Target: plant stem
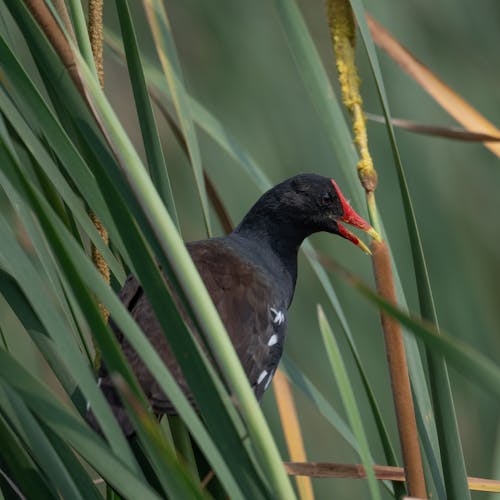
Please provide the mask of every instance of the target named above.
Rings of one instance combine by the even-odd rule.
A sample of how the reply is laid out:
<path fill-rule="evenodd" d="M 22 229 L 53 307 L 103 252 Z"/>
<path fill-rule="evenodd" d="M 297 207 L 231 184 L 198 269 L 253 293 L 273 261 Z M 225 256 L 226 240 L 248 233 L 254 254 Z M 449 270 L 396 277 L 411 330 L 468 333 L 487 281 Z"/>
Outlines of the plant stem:
<path fill-rule="evenodd" d="M 366 198 L 369 215 L 371 224 L 378 233 L 378 234 L 382 234 L 382 230 L 379 217 L 378 210 L 376 203 L 375 195 L 374 191 L 367 191 L 366 194 Z"/>
<path fill-rule="evenodd" d="M 408 492 L 412 496 L 423 498 L 427 497 L 413 403 L 402 334 L 401 325 L 385 312 L 381 312 L 381 316 L 394 401 L 404 463 Z M 373 256 L 373 265 L 377 289 L 380 295 L 396 305 L 396 296 L 388 247 L 385 242 L 372 241 L 371 248 Z"/>

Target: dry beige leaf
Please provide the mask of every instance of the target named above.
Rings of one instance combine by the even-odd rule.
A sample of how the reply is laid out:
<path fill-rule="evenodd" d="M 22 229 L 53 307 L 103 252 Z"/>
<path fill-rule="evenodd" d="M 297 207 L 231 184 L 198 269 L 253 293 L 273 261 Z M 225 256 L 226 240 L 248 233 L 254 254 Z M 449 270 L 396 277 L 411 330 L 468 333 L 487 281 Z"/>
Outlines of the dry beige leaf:
<path fill-rule="evenodd" d="M 405 48 L 380 24 L 368 15 L 367 20 L 372 36 L 376 44 L 381 48 L 395 61 L 425 90 L 456 120 L 467 130 L 490 135 L 496 137 L 500 136 L 500 130 L 434 74 L 425 65 L 420 62 Z M 484 142 L 485 146 L 497 156 L 500 156 L 500 144 L 496 142 Z"/>

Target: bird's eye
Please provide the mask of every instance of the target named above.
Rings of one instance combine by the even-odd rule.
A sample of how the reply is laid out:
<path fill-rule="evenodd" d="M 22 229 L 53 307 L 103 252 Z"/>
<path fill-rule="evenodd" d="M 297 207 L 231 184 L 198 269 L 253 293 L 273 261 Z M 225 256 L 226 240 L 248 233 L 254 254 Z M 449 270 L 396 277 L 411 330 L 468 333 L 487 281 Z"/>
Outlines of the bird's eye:
<path fill-rule="evenodd" d="M 321 196 L 321 204 L 324 206 L 330 205 L 332 201 L 332 198 L 330 193 L 323 193 Z"/>

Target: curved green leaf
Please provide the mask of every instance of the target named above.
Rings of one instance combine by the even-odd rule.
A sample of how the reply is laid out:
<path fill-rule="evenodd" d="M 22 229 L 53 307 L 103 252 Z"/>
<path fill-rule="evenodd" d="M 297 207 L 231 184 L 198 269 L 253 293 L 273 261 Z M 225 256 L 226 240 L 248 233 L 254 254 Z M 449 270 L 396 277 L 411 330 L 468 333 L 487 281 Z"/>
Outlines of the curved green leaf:
<path fill-rule="evenodd" d="M 159 135 L 147 89 L 141 60 L 137 44 L 136 36 L 127 0 L 116 0 L 122 35 L 134 96 L 146 154 L 152 178 L 175 224 L 179 229 L 179 224 L 166 164 L 161 146 Z"/>
<path fill-rule="evenodd" d="M 366 472 L 369 487 L 372 499 L 377 500 L 381 500 L 381 495 L 376 477 L 373 468 L 374 463 L 372 459 L 366 434 L 363 425 L 361 416 L 351 384 L 338 346 L 330 326 L 320 305 L 318 305 L 318 316 L 320 328 L 330 365 L 337 381 L 342 399 L 351 425 L 352 431 L 358 443 L 360 456 Z"/>
<path fill-rule="evenodd" d="M 211 230 L 209 208 L 203 175 L 199 146 L 183 80 L 181 69 L 165 6 L 160 0 L 144 0 L 144 6 L 154 39 L 156 48 L 164 73 L 167 82 L 170 89 L 176 111 L 186 142 L 202 208 L 207 233 L 211 237 Z"/>

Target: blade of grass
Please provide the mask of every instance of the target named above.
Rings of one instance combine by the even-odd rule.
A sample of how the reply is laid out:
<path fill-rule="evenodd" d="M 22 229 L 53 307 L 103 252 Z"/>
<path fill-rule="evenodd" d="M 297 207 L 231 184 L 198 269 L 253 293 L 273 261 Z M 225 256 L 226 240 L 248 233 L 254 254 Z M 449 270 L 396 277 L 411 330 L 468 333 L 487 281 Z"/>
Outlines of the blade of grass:
<path fill-rule="evenodd" d="M 206 492 L 202 491 L 199 482 L 195 483 L 193 475 L 189 473 L 187 467 L 179 462 L 174 450 L 165 438 L 155 418 L 149 413 L 144 408 L 133 392 L 129 388 L 121 376 L 113 376 L 113 381 L 126 405 L 130 409 L 129 413 L 132 417 L 142 442 L 146 447 L 148 455 L 152 458 L 151 462 L 166 493 L 172 498 L 179 498 L 200 499 L 207 498 Z"/>
<path fill-rule="evenodd" d="M 318 319 L 327 355 L 334 375 L 340 390 L 341 395 L 350 423 L 353 432 L 359 445 L 359 453 L 367 474 L 368 484 L 372 499 L 382 499 L 381 494 L 373 470 L 373 464 L 366 435 L 357 403 L 340 351 L 330 326 L 320 305 L 318 305 Z"/>
<path fill-rule="evenodd" d="M 168 415 L 168 424 L 170 431 L 170 436 L 180 461 L 184 463 L 188 466 L 191 473 L 199 478 L 198 473 L 198 469 L 195 455 L 189 433 L 188 429 L 182 420 L 178 415 Z"/>
<path fill-rule="evenodd" d="M 305 248 L 305 253 L 311 265 L 334 309 L 337 314 L 349 347 L 354 359 L 370 404 L 388 465 L 395 466 L 399 464 L 380 410 L 359 354 L 347 319 L 344 314 L 336 293 L 324 269 L 315 258 L 311 247 Z M 397 495 L 402 496 L 404 492 L 398 490 Z"/>
<path fill-rule="evenodd" d="M 363 7 L 360 0 L 350 0 L 354 12 L 359 26 L 377 88 L 387 125 L 387 129 L 392 149 L 402 196 L 410 239 L 421 312 L 423 317 L 435 324 L 439 332 L 438 321 L 422 244 L 401 159 L 390 119 L 390 113 L 384 85 L 374 45 L 367 24 Z M 449 498 L 458 498 L 471 499 L 467 484 L 467 476 L 462 448 L 447 369 L 444 359 L 428 350 L 427 355 L 429 378 L 437 428 L 446 490 Z"/>
<path fill-rule="evenodd" d="M 411 316 L 401 309 L 393 305 L 378 295 L 360 280 L 338 265 L 332 263 L 338 274 L 370 301 L 378 307 L 396 319 L 423 342 L 430 349 L 437 354 L 444 357 L 450 363 L 461 373 L 467 373 L 470 379 L 475 381 L 480 386 L 489 391 L 494 395 L 500 398 L 500 367 L 485 356 L 464 343 L 456 339 L 442 330 L 437 330 L 434 324 L 422 319 Z"/>
<path fill-rule="evenodd" d="M 43 384 L 31 375 L 15 360 L 5 352 L 0 351 L 0 379 L 7 385 L 13 388 L 22 398 L 24 402 L 36 416 L 51 428 L 53 432 L 67 442 L 108 482 L 119 492 L 130 498 L 153 499 L 159 498 L 144 481 L 141 477 L 125 464 L 120 457 L 111 452 L 105 442 L 59 403 L 56 396 Z"/>
<path fill-rule="evenodd" d="M 318 410 L 330 424 L 355 451 L 359 453 L 359 446 L 356 439 L 348 425 L 344 420 L 315 386 L 298 368 L 286 354 L 282 358 L 280 368 L 293 383 L 315 406 Z"/>
<path fill-rule="evenodd" d="M 24 442 L 34 460 L 50 479 L 51 483 L 61 494 L 65 498 L 83 499 L 79 490 L 60 458 L 53 448 L 51 444 L 33 416 L 29 411 L 20 397 L 10 388 L 0 383 L 0 400 L 3 414 L 13 423 L 18 434 Z"/>
<path fill-rule="evenodd" d="M 102 496 L 98 490 L 91 476 L 93 473 L 86 469 L 83 464 L 68 445 L 47 426 L 42 422 L 39 423 L 50 441 L 52 446 L 63 462 L 67 470 L 82 496 L 86 500 L 102 500 Z"/>
<path fill-rule="evenodd" d="M 23 120 L 2 88 L 0 88 L 0 108 L 9 122 L 14 128 L 48 177 L 57 191 L 62 197 L 65 202 L 78 222 L 92 241 L 110 264 L 113 272 L 120 281 L 124 279 L 123 272 L 116 259 L 107 247 L 103 244 L 102 240 L 82 206 L 80 201 L 68 184 L 51 158 L 46 149 L 29 128 L 27 123 Z M 5 127 L 0 127 L 0 133 L 4 142 L 6 132 Z"/>
<path fill-rule="evenodd" d="M 17 496 L 17 498 L 39 498 L 43 500 L 55 498 L 55 492 L 51 492 L 46 479 L 19 440 L 12 429 L 2 415 L 0 415 L 0 441 L 2 444 L 2 452 L 0 455 L 0 474 L 1 478 L 5 479 L 10 488 Z"/>
<path fill-rule="evenodd" d="M 8 352 L 9 350 L 9 348 L 7 342 L 6 337 L 3 330 L 1 326 L 0 327 L 0 339 L 2 344 L 2 348 Z"/>
<path fill-rule="evenodd" d="M 198 190 L 206 228 L 208 235 L 211 236 L 208 200 L 204 183 L 199 147 L 183 80 L 181 68 L 167 13 L 164 4 L 158 0 L 143 0 L 144 7 L 153 36 L 157 53 L 161 63 L 165 77 L 171 90 L 173 100 L 182 131 L 186 140 L 194 176 Z"/>
<path fill-rule="evenodd" d="M 146 154 L 153 181 L 175 224 L 179 228 L 179 224 L 166 164 L 161 146 L 159 134 L 153 112 L 147 89 L 141 60 L 137 44 L 136 36 L 127 0 L 116 0 L 117 10 L 120 23 L 129 72 Z"/>
<path fill-rule="evenodd" d="M 8 96 L 16 99 L 17 111 L 11 106 L 5 109 L 6 117 L 16 121 L 13 125 L 24 140 L 29 149 L 35 158 L 44 159 L 40 163 L 49 179 L 57 183 L 56 187 L 59 193 L 63 195 L 66 202 L 99 249 L 105 255 L 107 260 L 120 282 L 124 280 L 123 272 L 114 264 L 114 259 L 107 254 L 107 250 L 100 242 L 100 238 L 95 232 L 93 225 L 84 221 L 89 219 L 69 188 L 63 187 L 66 183 L 57 170 L 52 159 L 47 154 L 44 147 L 33 132 L 24 124 L 29 123 L 32 129 L 36 129 L 38 133 L 43 131 L 44 136 L 60 160 L 62 165 L 73 165 L 73 169 L 66 169 L 75 186 L 85 186 L 83 195 L 90 207 L 106 225 L 116 244 L 121 249 L 125 248 L 119 238 L 113 221 L 109 214 L 104 197 L 100 192 L 95 180 L 88 167 L 61 125 L 54 116 L 30 79 L 14 56 L 4 39 L 0 37 L 0 66 L 4 72 L 3 78 L 10 84 L 8 88 Z M 25 110 L 28 118 L 22 119 L 18 110 Z M 10 101 L 4 100 L 7 106 Z"/>
<path fill-rule="evenodd" d="M 285 354 L 280 365 L 281 369 L 294 385 L 314 404 L 317 409 L 330 424 L 353 449 L 359 454 L 360 449 L 355 437 L 344 420 L 312 383 L 295 365 Z M 384 482 L 384 485 L 391 495 L 398 495 L 401 490 L 402 494 L 405 490 L 404 487 L 399 488 L 395 488 L 394 485 L 388 482 Z M 374 461 L 372 456 L 371 460 Z"/>
<path fill-rule="evenodd" d="M 82 415 L 85 413 L 86 401 L 78 387 L 74 378 L 70 371 L 66 369 L 65 363 L 58 352 L 56 345 L 45 330 L 43 325 L 17 283 L 6 273 L 0 269 L 0 292 L 10 306 L 49 365 L 64 389 Z"/>
<path fill-rule="evenodd" d="M 7 222 L 0 214 L 0 225 L 2 229 L 3 241 L 0 250 L 0 265 L 8 269 L 33 307 L 35 311 L 61 352 L 64 352 L 66 367 L 71 373 L 78 373 L 78 380 L 86 399 L 91 402 L 93 410 L 100 418 L 101 427 L 115 452 L 127 462 L 132 470 L 138 468 L 129 447 L 100 391 L 96 385 L 91 368 L 84 360 L 81 353 L 68 332 L 66 323 L 52 303 L 46 299 L 51 296 L 49 291 L 31 262 L 17 242 Z"/>
<path fill-rule="evenodd" d="M 75 34 L 79 49 L 84 59 L 93 73 L 97 81 L 98 78 L 97 71 L 95 66 L 93 54 L 86 22 L 82 4 L 82 2 L 78 0 L 68 0 L 68 3 L 73 24 Z M 55 13 L 55 9 L 53 9 L 53 13 Z"/>

